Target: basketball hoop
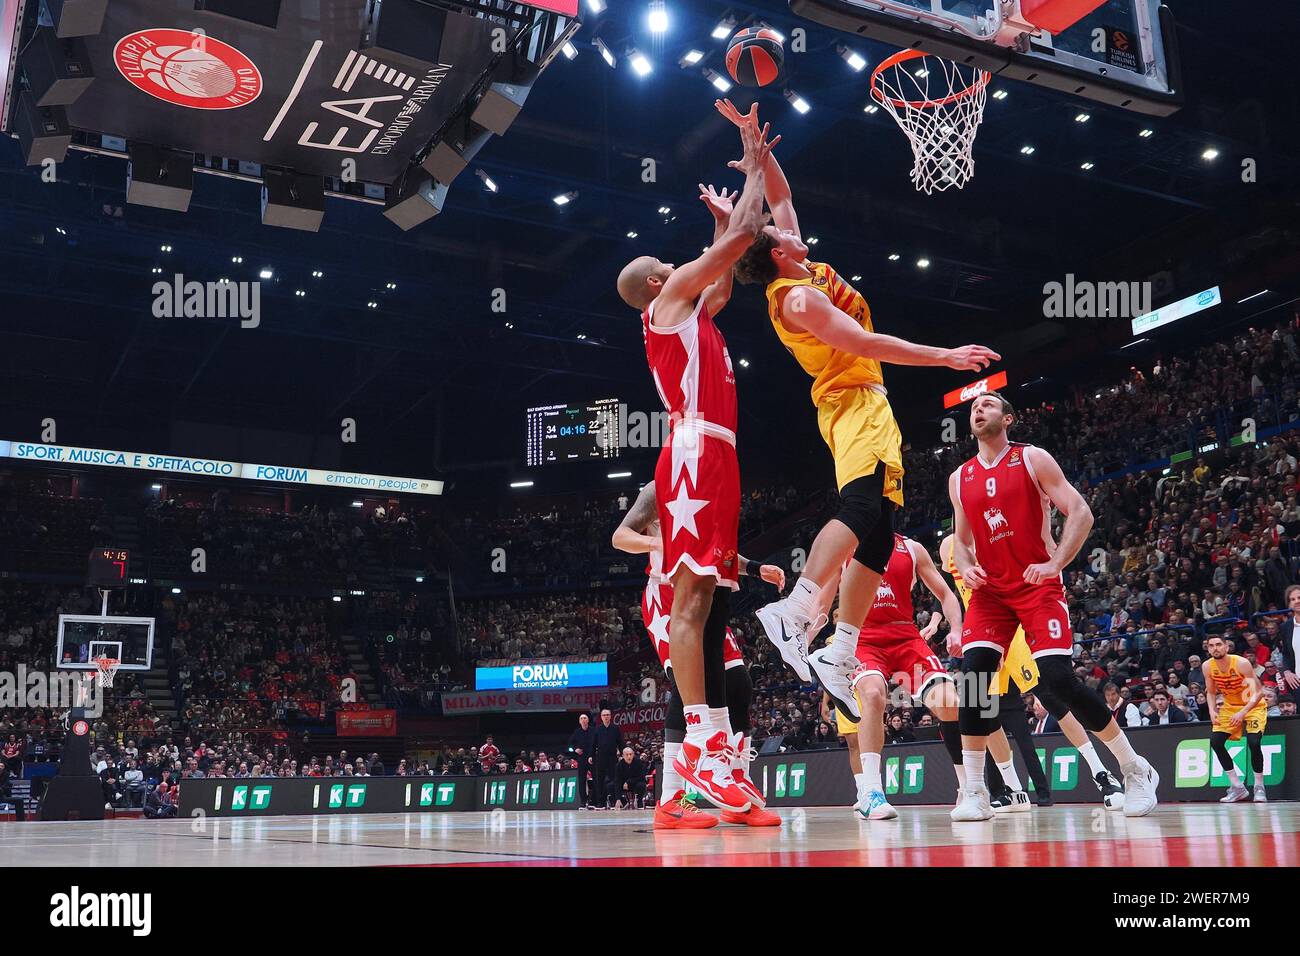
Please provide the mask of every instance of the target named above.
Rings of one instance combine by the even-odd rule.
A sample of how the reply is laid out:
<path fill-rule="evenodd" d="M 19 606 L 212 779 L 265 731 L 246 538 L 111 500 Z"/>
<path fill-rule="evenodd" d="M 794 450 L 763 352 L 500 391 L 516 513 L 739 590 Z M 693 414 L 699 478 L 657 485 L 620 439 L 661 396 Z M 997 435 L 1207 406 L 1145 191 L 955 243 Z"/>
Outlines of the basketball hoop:
<path fill-rule="evenodd" d="M 120 659 L 108 657 L 98 657 L 94 662 L 97 668 L 96 679 L 98 688 L 112 688 L 115 675 L 120 666 Z"/>
<path fill-rule="evenodd" d="M 957 63 L 919 50 L 907 49 L 893 55 L 880 63 L 871 74 L 871 96 L 887 109 L 908 138 L 915 158 L 910 178 L 918 190 L 928 194 L 954 187 L 960 190 L 974 175 L 973 145 L 983 114 L 990 75 L 987 71 Z"/>

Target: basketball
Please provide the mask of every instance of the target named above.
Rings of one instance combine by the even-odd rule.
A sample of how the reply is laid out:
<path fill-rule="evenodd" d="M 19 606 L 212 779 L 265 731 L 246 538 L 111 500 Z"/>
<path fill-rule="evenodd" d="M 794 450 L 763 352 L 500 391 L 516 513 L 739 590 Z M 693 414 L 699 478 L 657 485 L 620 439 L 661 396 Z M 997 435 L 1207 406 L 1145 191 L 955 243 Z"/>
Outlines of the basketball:
<path fill-rule="evenodd" d="M 191 47 L 169 46 L 152 49 L 140 56 L 140 65 L 148 78 L 159 86 L 181 95 L 198 98 L 214 98 L 227 95 L 235 89 L 237 81 L 233 70 L 223 61 L 204 50 Z"/>
<path fill-rule="evenodd" d="M 776 33 L 766 28 L 752 27 L 737 32 L 729 43 L 726 55 L 727 70 L 734 81 L 742 86 L 755 87 L 765 87 L 777 81 L 780 77 L 784 59 L 783 45 Z"/>

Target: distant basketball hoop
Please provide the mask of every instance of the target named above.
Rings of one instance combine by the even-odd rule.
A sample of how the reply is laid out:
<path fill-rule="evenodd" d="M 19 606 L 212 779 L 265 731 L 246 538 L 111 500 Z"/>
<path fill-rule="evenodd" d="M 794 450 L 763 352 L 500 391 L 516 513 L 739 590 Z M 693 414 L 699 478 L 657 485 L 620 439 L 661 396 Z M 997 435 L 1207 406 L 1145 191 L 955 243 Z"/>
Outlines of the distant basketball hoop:
<path fill-rule="evenodd" d="M 109 657 L 97 657 L 94 662 L 96 666 L 96 683 L 99 688 L 113 688 L 115 675 L 121 664 L 120 659 Z"/>
<path fill-rule="evenodd" d="M 907 49 L 893 55 L 880 63 L 872 73 L 871 92 L 874 99 L 887 109 L 908 138 L 915 158 L 910 177 L 917 189 L 927 194 L 952 188 L 961 189 L 974 175 L 973 144 L 983 116 L 990 73 L 915 49 Z"/>

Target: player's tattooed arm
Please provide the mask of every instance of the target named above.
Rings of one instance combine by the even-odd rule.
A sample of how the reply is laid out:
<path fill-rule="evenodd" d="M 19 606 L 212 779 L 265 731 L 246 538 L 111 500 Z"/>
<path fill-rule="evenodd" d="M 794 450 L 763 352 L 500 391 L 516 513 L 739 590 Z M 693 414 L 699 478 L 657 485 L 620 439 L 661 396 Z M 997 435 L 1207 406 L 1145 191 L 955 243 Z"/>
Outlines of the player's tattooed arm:
<path fill-rule="evenodd" d="M 1068 480 L 1059 465 L 1049 453 L 1036 447 L 1026 449 L 1025 459 L 1039 485 L 1055 506 L 1066 518 L 1059 542 L 1049 561 L 1041 564 L 1030 565 L 1024 572 L 1024 580 L 1032 585 L 1057 575 L 1074 560 L 1086 542 L 1094 523 L 1094 517 L 1086 500 Z"/>
<path fill-rule="evenodd" d="M 650 481 L 642 488 L 635 501 L 613 534 L 612 545 L 617 550 L 637 554 L 662 549 L 660 536 L 648 534 L 657 519 L 656 495 L 654 482 Z"/>
<path fill-rule="evenodd" d="M 790 185 L 776 157 L 773 153 L 768 159 L 765 171 L 765 198 L 775 225 L 780 229 L 792 232 L 802 238 L 796 213 L 793 205 Z M 756 102 L 752 105 L 748 114 L 741 114 L 729 99 L 715 100 L 715 106 L 722 115 L 738 127 L 748 123 L 757 129 L 758 123 L 758 106 Z"/>
<path fill-rule="evenodd" d="M 982 371 L 992 362 L 1000 360 L 999 354 L 983 346 L 970 345 L 952 349 L 920 345 L 894 336 L 868 331 L 856 320 L 834 305 L 825 293 L 807 284 L 789 288 L 781 301 L 781 321 L 791 332 L 807 332 L 831 347 L 859 356 L 894 365 L 946 367 L 964 371 Z"/>

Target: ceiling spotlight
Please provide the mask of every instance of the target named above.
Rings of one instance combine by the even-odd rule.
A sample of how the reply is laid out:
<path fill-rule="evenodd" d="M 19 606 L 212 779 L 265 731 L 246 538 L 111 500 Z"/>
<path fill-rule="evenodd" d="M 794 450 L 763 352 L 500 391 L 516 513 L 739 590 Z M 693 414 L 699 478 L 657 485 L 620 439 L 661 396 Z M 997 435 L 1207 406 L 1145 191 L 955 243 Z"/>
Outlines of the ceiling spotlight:
<path fill-rule="evenodd" d="M 683 68 L 696 65 L 703 59 L 705 54 L 701 51 L 696 49 L 690 49 L 680 58 L 679 63 Z"/>
<path fill-rule="evenodd" d="M 714 87 L 724 94 L 732 90 L 733 84 L 722 75 L 710 69 L 705 69 L 704 74 Z"/>
<path fill-rule="evenodd" d="M 305 297 L 307 293 L 303 290 L 299 289 L 300 290 L 295 290 L 295 297 Z"/>
<path fill-rule="evenodd" d="M 587 337 L 585 333 L 577 333 L 576 338 L 580 341 L 585 341 Z"/>
<path fill-rule="evenodd" d="M 801 114 L 807 114 L 811 109 L 810 105 L 807 101 L 792 90 L 784 90 L 784 96 L 794 109 Z"/>
<path fill-rule="evenodd" d="M 607 479 L 617 479 L 632 477 L 632 472 L 628 471 L 623 471 L 619 472 L 607 473 Z"/>
<path fill-rule="evenodd" d="M 577 192 L 571 192 L 573 191 L 555 196 L 552 201 L 558 206 L 564 206 L 568 204 L 577 197 Z"/>
<path fill-rule="evenodd" d="M 820 238 L 813 236 L 809 236 L 806 241 L 806 245 L 813 246 L 818 244 Z"/>
<path fill-rule="evenodd" d="M 915 77 L 922 78 L 927 78 L 929 74 L 928 69 L 922 67 L 913 72 Z"/>
<path fill-rule="evenodd" d="M 572 60 L 577 57 L 577 48 L 570 42 L 566 40 L 561 49 L 562 53 L 567 59 Z"/>
<path fill-rule="evenodd" d="M 593 14 L 601 14 L 606 8 L 606 3 L 602 0 L 587 0 L 587 6 Z"/>
<path fill-rule="evenodd" d="M 876 114 L 879 110 L 879 106 L 874 103 L 869 102 L 864 108 L 864 112 L 868 114 Z"/>
<path fill-rule="evenodd" d="M 169 244 L 164 245 L 160 246 L 160 251 L 165 253 L 169 253 L 173 251 L 173 247 Z"/>
<path fill-rule="evenodd" d="M 1025 145 L 1020 150 L 1021 154 L 1026 155 L 1032 155 L 1037 149 L 1033 146 L 1029 145 Z"/>
<path fill-rule="evenodd" d="M 317 278 L 318 279 L 323 277 L 324 273 L 320 270 L 314 270 L 312 273 L 313 278 Z"/>
<path fill-rule="evenodd" d="M 856 274 L 851 277 L 851 281 L 856 282 L 861 281 L 862 277 L 860 274 Z"/>
<path fill-rule="evenodd" d="M 1080 168 L 1085 171 L 1090 170 L 1094 168 L 1094 164 L 1091 162 L 1083 162 Z"/>
<path fill-rule="evenodd" d="M 595 38 L 595 44 L 602 57 L 610 68 L 616 67 L 616 58 L 601 38 Z"/>
<path fill-rule="evenodd" d="M 669 25 L 669 17 L 663 0 L 651 0 L 647 21 L 650 32 L 656 34 L 661 34 L 667 32 Z"/>
<path fill-rule="evenodd" d="M 392 282 L 388 282 L 386 285 L 386 289 L 389 291 L 396 291 L 397 287 L 396 283 Z"/>
<path fill-rule="evenodd" d="M 658 210 L 660 214 L 665 216 L 669 215 L 671 211 L 670 207 L 665 206 L 661 206 Z"/>
<path fill-rule="evenodd" d="M 229 277 L 222 277 L 217 281 L 221 284 L 229 284 L 230 282 Z"/>
<path fill-rule="evenodd" d="M 1154 135 L 1154 131 L 1148 128 L 1141 130 L 1138 134 L 1140 138 L 1149 138 Z"/>
<path fill-rule="evenodd" d="M 476 172 L 477 177 L 482 181 L 486 190 L 492 193 L 498 192 L 498 187 L 494 180 L 492 180 L 484 170 L 479 169 Z"/>
<path fill-rule="evenodd" d="M 509 483 L 510 488 L 528 488 L 534 486 L 534 481 L 517 481 Z"/>
<path fill-rule="evenodd" d="M 259 273 L 259 278 L 263 280 L 269 280 L 273 278 L 273 270 L 269 267 L 263 267 Z"/>
<path fill-rule="evenodd" d="M 66 230 L 62 226 L 56 227 L 56 232 L 60 235 L 66 236 L 67 234 Z"/>
<path fill-rule="evenodd" d="M 890 261 L 898 261 L 901 257 L 898 253 L 893 253 L 888 256 Z"/>
<path fill-rule="evenodd" d="M 1201 155 L 1202 160 L 1212 161 L 1219 156 L 1219 152 L 1216 148 L 1208 147 Z"/>
<path fill-rule="evenodd" d="M 653 70 L 653 66 L 647 57 L 643 54 L 635 50 L 629 50 L 628 55 L 630 65 L 636 74 L 640 77 L 644 77 L 650 74 Z"/>
<path fill-rule="evenodd" d="M 836 48 L 838 53 L 855 72 L 861 72 L 867 65 L 867 60 L 860 54 L 850 49 L 842 44 L 837 44 Z"/>
<path fill-rule="evenodd" d="M 716 25 L 711 34 L 712 38 L 719 40 L 724 40 L 730 37 L 737 24 L 737 20 L 734 16 L 728 15 Z"/>
<path fill-rule="evenodd" d="M 751 365 L 747 358 L 741 358 L 739 361 L 739 365 L 743 368 L 747 368 Z"/>
<path fill-rule="evenodd" d="M 378 303 L 372 300 L 367 303 L 367 307 L 372 310 L 378 308 Z"/>
<path fill-rule="evenodd" d="M 163 270 L 159 267 L 155 267 L 151 270 L 153 274 L 161 274 Z"/>
<path fill-rule="evenodd" d="M 234 256 L 231 260 L 232 263 L 237 264 L 242 264 L 244 260 L 242 256 Z"/>
<path fill-rule="evenodd" d="M 1074 117 L 1074 121 L 1081 124 L 1088 122 L 1091 118 L 1090 114 L 1084 113 L 1079 113 Z"/>
<path fill-rule="evenodd" d="M 931 263 L 928 258 L 921 258 L 917 260 L 917 267 L 920 268 L 925 269 L 929 267 Z"/>
<path fill-rule="evenodd" d="M 992 93 L 993 98 L 1000 101 L 1006 99 L 1008 95 L 1006 91 L 1002 89 L 998 89 Z"/>
<path fill-rule="evenodd" d="M 638 233 L 633 230 L 626 234 L 628 239 L 634 239 L 638 237 Z"/>

